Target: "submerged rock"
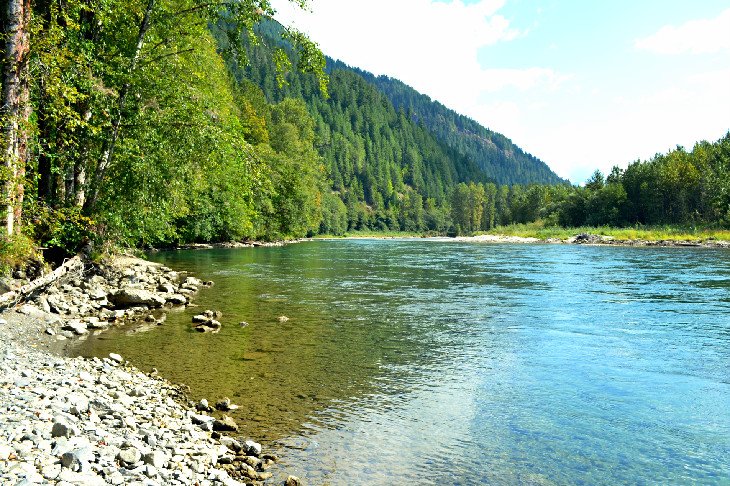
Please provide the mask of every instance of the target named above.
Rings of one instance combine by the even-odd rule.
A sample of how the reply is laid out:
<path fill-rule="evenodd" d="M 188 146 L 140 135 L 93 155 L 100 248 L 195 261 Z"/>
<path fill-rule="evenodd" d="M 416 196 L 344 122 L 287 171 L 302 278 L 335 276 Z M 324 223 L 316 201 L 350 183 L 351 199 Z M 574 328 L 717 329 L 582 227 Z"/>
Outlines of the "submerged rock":
<path fill-rule="evenodd" d="M 213 430 L 221 432 L 238 432 L 239 428 L 235 421 L 230 417 L 225 415 L 220 419 L 216 419 L 213 423 Z"/>
<path fill-rule="evenodd" d="M 230 398 L 226 397 L 216 402 L 215 407 L 217 410 L 222 411 L 227 411 L 234 410 L 238 408 L 238 406 L 232 404 Z"/>

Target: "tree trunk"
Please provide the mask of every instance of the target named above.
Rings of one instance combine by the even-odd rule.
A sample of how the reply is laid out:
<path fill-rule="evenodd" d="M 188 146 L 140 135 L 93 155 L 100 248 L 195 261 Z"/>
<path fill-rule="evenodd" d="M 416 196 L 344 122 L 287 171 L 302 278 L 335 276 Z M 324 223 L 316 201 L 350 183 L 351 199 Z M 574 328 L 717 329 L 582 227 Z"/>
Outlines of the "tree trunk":
<path fill-rule="evenodd" d="M 130 83 L 128 80 L 122 87 L 119 94 L 116 117 L 112 121 L 111 133 L 107 140 L 103 151 L 94 174 L 93 182 L 89 196 L 86 200 L 85 208 L 88 212 L 92 211 L 95 204 L 96 204 L 104 177 L 113 159 L 114 152 L 119 136 L 120 128 L 123 117 L 130 88 Z M 150 27 L 150 20 L 151 14 L 154 8 L 155 0 L 149 0 L 139 29 L 139 31 L 134 53 L 130 61 L 130 65 L 128 69 L 128 76 L 132 76 L 136 70 L 142 47 L 143 47 L 146 35 Z"/>
<path fill-rule="evenodd" d="M 52 162 L 47 149 L 47 141 L 50 140 L 50 132 L 46 118 L 41 112 L 37 118 L 38 128 L 39 139 L 42 144 L 38 156 L 38 185 L 37 194 L 38 200 L 50 205 L 53 199 L 53 185 Z M 43 105 L 39 103 L 38 112 L 42 109 Z"/>
<path fill-rule="evenodd" d="M 6 205 L 6 230 L 9 235 L 19 231 L 24 191 L 23 181 L 27 159 L 28 127 L 30 114 L 28 66 L 30 7 L 30 0 L 7 0 L 3 33 L 5 40 L 3 56 L 2 91 L 2 104 L 0 112 L 3 118 L 3 152 L 4 164 L 6 168 L 4 194 Z"/>
<path fill-rule="evenodd" d="M 55 172 L 53 179 L 54 197 L 53 202 L 54 200 L 53 208 L 58 209 L 65 204 L 66 195 L 66 191 L 65 172 L 59 169 L 59 170 Z"/>
<path fill-rule="evenodd" d="M 72 272 L 82 273 L 84 268 L 83 260 L 78 255 L 66 261 L 60 266 L 52 272 L 33 281 L 21 287 L 17 290 L 8 292 L 4 294 L 0 295 L 0 309 L 12 305 L 13 305 L 21 299 L 39 289 L 49 285 L 65 275 Z"/>
<path fill-rule="evenodd" d="M 81 160 L 76 162 L 74 169 L 74 183 L 75 189 L 74 204 L 81 209 L 85 203 L 86 168 L 85 166 L 86 160 Z"/>

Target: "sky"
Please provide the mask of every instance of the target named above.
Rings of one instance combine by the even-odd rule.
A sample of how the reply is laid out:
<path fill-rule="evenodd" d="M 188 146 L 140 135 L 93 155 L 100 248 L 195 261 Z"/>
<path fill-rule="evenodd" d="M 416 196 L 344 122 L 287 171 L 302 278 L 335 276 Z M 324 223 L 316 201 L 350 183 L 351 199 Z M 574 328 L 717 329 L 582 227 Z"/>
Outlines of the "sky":
<path fill-rule="evenodd" d="M 546 162 L 557 174 L 579 185 L 597 169 L 607 174 L 615 164 L 623 168 L 636 159 L 645 160 L 681 145 L 690 150 L 698 140 L 716 141 L 730 131 L 730 0 L 461 0 L 309 0 L 308 12 L 297 8 L 294 0 L 272 0 L 279 21 L 304 31 L 329 56 L 378 75 L 394 77 L 447 106 L 510 138 L 518 146 Z"/>

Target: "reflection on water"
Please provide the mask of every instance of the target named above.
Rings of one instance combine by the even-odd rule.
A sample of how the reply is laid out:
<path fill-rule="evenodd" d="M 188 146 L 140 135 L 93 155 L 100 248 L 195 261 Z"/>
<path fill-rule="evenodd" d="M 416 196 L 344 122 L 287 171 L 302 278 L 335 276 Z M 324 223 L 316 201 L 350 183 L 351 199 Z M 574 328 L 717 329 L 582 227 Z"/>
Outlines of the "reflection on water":
<path fill-rule="evenodd" d="M 241 407 L 235 416 L 248 436 L 261 439 L 284 456 L 284 471 L 302 476 L 310 484 L 501 484 L 730 483 L 730 351 L 729 252 L 713 250 L 471 244 L 450 242 L 357 240 L 315 242 L 278 248 L 172 252 L 152 255 L 152 259 L 216 282 L 214 289 L 201 291 L 196 303 L 223 312 L 223 329 L 216 336 L 191 332 L 192 309 L 171 315 L 164 326 L 141 333 L 111 331 L 80 345 L 83 356 L 119 352 L 143 369 L 157 367 L 165 377 L 191 385 L 193 397 L 230 397 Z"/>

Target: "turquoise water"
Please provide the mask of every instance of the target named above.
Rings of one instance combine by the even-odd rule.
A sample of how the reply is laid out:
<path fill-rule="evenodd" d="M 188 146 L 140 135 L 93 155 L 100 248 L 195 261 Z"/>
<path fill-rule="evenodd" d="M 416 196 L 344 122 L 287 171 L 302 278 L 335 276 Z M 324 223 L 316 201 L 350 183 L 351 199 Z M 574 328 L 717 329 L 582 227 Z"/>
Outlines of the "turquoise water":
<path fill-rule="evenodd" d="M 244 434 L 261 440 L 284 458 L 278 474 L 293 473 L 314 484 L 730 484 L 730 252 L 721 250 L 596 247 L 557 245 L 498 245 L 416 240 L 315 241 L 279 248 L 167 252 L 151 258 L 215 281 L 217 286 L 198 295 L 199 306 L 223 311 L 223 329 L 219 335 L 199 335 L 190 329 L 190 317 L 198 308 L 171 315 L 166 324 L 144 333 L 125 328 L 85 342 L 78 352 L 85 355 L 119 352 L 143 368 L 155 366 L 172 379 L 190 384 L 193 397 L 217 398 L 226 394 L 243 407 L 235 417 L 244 427 Z"/>

